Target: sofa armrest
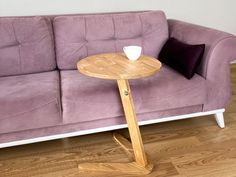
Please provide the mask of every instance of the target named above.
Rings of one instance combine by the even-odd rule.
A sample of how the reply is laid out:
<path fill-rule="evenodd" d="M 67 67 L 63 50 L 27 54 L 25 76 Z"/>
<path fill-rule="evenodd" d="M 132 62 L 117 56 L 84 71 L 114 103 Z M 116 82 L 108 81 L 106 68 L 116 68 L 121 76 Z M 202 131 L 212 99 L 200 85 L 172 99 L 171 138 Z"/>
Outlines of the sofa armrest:
<path fill-rule="evenodd" d="M 230 77 L 230 70 L 229 63 L 235 59 L 236 59 L 236 36 L 228 33 L 213 29 L 176 20 L 168 20 L 169 29 L 169 33 L 170 37 L 174 37 L 180 40 L 190 44 L 198 44 L 203 43 L 206 45 L 205 52 L 200 65 L 199 66 L 197 72 L 199 74 L 207 80 L 207 88 L 208 88 L 206 101 L 203 108 L 203 111 L 225 108 L 229 101 L 231 96 Z"/>

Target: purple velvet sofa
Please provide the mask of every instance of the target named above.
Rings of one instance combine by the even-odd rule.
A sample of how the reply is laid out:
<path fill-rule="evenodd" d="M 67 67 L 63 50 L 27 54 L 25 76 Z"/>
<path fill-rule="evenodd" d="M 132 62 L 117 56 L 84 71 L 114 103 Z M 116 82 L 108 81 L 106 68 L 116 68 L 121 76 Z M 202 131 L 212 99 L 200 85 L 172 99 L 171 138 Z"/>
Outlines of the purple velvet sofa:
<path fill-rule="evenodd" d="M 82 75 L 76 69 L 76 63 L 82 58 L 95 54 L 107 52 L 121 52 L 123 47 L 127 45 L 139 45 L 143 47 L 143 53 L 150 56 L 157 57 L 162 47 L 169 37 L 173 37 L 190 44 L 205 43 L 206 47 L 202 61 L 194 77 L 190 81 L 172 69 L 164 65 L 159 73 L 152 77 L 130 81 L 138 119 L 140 125 L 200 116 L 214 114 L 220 127 L 224 127 L 223 112 L 229 101 L 231 96 L 229 62 L 236 58 L 236 37 L 230 34 L 216 30 L 175 20 L 167 20 L 163 11 L 149 11 L 147 12 L 132 12 L 101 14 L 79 15 L 70 15 L 23 17 L 0 17 L 0 147 L 5 147 L 41 141 L 74 136 L 97 132 L 117 129 L 126 127 L 125 121 L 117 86 L 115 81 L 96 79 Z"/>

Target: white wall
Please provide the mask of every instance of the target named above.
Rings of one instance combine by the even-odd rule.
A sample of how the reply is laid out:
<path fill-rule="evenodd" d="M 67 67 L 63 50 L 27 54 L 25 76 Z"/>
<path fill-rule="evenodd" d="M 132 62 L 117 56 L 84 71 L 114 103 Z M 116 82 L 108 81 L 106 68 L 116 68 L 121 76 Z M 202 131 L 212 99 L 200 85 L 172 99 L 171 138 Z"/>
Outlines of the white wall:
<path fill-rule="evenodd" d="M 159 9 L 165 11 L 167 18 L 174 18 L 211 27 L 222 30 L 232 33 L 236 35 L 236 0 L 0 0 L 0 16 L 8 16 L 31 15 L 58 14 L 82 13 L 105 12 L 125 11 L 146 10 L 155 10 Z"/>

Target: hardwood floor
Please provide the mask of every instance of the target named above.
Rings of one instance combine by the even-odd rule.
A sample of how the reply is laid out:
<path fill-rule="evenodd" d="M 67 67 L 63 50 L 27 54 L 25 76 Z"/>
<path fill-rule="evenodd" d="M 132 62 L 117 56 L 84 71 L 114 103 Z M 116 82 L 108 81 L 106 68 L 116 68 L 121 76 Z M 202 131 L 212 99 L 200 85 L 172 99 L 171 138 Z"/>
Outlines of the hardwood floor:
<path fill-rule="evenodd" d="M 152 177 L 236 177 L 236 63 L 231 67 L 233 91 L 233 98 L 230 104 L 226 110 L 225 116 L 226 128 L 222 129 L 218 128 L 213 116 L 205 116 L 201 118 L 196 118 L 157 124 L 141 127 L 142 135 L 146 152 L 154 164 L 154 171 L 150 174 L 141 176 Z M 133 177 L 138 175 L 130 175 L 114 173 L 110 173 L 80 172 L 77 167 L 80 162 L 129 162 L 129 159 L 124 151 L 113 141 L 111 132 L 102 133 L 39 143 L 9 148 L 0 149 L 0 177 Z M 119 131 L 127 136 L 127 129 Z"/>

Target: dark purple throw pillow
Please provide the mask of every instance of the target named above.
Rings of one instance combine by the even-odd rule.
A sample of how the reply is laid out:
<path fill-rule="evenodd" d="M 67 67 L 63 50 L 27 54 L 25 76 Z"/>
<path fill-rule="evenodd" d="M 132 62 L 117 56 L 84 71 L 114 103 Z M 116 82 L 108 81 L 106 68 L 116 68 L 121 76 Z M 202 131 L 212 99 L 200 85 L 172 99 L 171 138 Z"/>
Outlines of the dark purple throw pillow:
<path fill-rule="evenodd" d="M 205 44 L 192 45 L 184 43 L 174 38 L 169 38 L 161 50 L 158 59 L 162 62 L 174 69 L 185 76 L 187 79 L 191 79 L 196 71 L 197 67 L 200 63 L 202 57 L 204 53 L 205 48 Z"/>

